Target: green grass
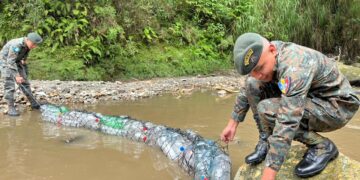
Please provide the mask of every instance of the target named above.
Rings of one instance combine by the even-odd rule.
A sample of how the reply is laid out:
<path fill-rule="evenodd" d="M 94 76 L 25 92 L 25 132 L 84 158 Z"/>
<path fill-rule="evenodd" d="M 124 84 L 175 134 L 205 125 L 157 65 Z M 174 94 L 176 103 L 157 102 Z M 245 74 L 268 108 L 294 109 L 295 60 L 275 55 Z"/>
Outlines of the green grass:
<path fill-rule="evenodd" d="M 195 46 L 180 47 L 159 45 L 149 48 L 145 47 L 141 47 L 135 55 L 130 57 L 126 57 L 119 55 L 110 60 L 105 60 L 103 64 L 90 67 L 86 67 L 81 59 L 73 56 L 71 47 L 58 50 L 52 53 L 44 49 L 38 49 L 31 54 L 29 64 L 31 79 L 56 80 L 54 79 L 65 80 L 111 80 L 135 78 L 140 79 L 144 79 L 158 77 L 168 77 L 203 74 L 204 75 L 232 68 L 232 62 L 229 56 L 225 56 L 201 49 Z"/>

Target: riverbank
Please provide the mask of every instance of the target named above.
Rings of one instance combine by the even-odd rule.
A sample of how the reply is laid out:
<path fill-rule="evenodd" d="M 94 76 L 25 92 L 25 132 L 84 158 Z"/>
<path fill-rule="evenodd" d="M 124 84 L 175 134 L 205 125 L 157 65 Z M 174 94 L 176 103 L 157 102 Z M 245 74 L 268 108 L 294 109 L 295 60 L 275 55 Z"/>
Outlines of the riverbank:
<path fill-rule="evenodd" d="M 174 95 L 179 97 L 204 88 L 218 90 L 220 94 L 225 94 L 228 92 L 235 92 L 242 83 L 241 79 L 242 77 L 234 73 L 227 75 L 220 75 L 204 77 L 202 76 L 190 77 L 168 78 L 154 79 L 142 81 L 138 81 L 136 80 L 128 82 L 118 81 L 113 82 L 97 81 L 46 81 L 32 80 L 31 83 L 32 90 L 35 98 L 41 102 L 47 102 L 57 104 L 65 104 L 76 103 L 93 104 L 106 101 L 110 101 L 133 100 L 158 96 L 167 93 L 173 93 Z M 29 107 L 30 105 L 25 96 L 17 88 L 16 93 L 16 103 L 22 107 Z M 4 94 L 2 87 L 0 90 L 0 111 L 6 111 L 6 103 L 3 98 Z"/>
<path fill-rule="evenodd" d="M 223 74 L 219 74 L 208 76 L 183 77 L 171 78 L 161 78 L 139 81 L 140 80 L 107 82 L 108 81 L 63 81 L 57 80 L 51 81 L 35 80 L 31 80 L 31 87 L 35 98 L 41 102 L 47 102 L 55 104 L 69 104 L 74 103 L 93 104 L 106 101 L 111 101 L 134 100 L 156 96 L 157 96 L 167 93 L 171 93 L 178 97 L 183 95 L 190 94 L 194 91 L 202 89 L 210 89 L 217 90 L 220 95 L 237 92 L 242 83 L 242 77 L 233 70 Z M 342 72 L 349 80 L 360 79 L 360 67 L 349 66 L 339 62 L 338 64 L 339 68 Z M 30 105 L 25 96 L 17 89 L 15 94 L 17 106 L 28 108 Z M 3 97 L 4 95 L 3 88 L 0 88 L 0 112 L 6 112 L 6 103 Z M 3 87 L 3 83 L 0 79 L 0 86 Z"/>

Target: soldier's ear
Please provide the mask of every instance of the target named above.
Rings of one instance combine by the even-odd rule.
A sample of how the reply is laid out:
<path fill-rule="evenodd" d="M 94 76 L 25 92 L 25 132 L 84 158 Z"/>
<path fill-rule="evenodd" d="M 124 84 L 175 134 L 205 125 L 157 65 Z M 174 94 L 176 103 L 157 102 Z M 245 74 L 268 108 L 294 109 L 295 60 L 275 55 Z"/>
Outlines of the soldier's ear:
<path fill-rule="evenodd" d="M 269 50 L 272 54 L 276 55 L 277 54 L 277 50 L 275 45 L 271 43 L 269 43 Z"/>

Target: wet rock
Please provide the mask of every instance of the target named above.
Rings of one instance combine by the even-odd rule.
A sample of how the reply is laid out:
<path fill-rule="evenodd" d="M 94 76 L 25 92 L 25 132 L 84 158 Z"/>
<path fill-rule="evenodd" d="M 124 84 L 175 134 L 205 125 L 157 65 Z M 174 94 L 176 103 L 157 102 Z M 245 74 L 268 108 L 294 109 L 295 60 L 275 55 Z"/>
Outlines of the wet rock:
<path fill-rule="evenodd" d="M 227 93 L 228 92 L 224 90 L 220 90 L 218 91 L 217 92 L 218 96 L 222 96 L 221 97 L 226 95 Z"/>
<path fill-rule="evenodd" d="M 214 88 L 215 89 L 223 92 L 224 90 L 225 92 L 226 93 L 237 93 L 240 91 L 236 90 L 236 88 L 234 87 L 229 85 L 217 84 L 219 85 L 215 85 Z"/>
<path fill-rule="evenodd" d="M 194 89 L 195 88 L 185 88 L 180 90 L 180 94 L 182 94 L 189 95 L 193 93 Z"/>
<path fill-rule="evenodd" d="M 335 179 L 357 179 L 360 175 L 360 162 L 351 159 L 340 153 L 337 159 L 329 163 L 327 167 L 319 174 L 313 177 L 309 178 L 310 179 L 318 180 Z M 300 145 L 292 146 L 292 147 L 289 153 L 285 162 L 280 170 L 277 175 L 276 179 L 279 180 L 297 179 L 301 179 L 294 174 L 294 168 L 298 162 L 302 159 L 302 157 L 306 150 L 306 146 Z M 234 179 L 237 180 L 257 179 L 261 179 L 262 172 L 264 168 L 264 162 L 256 166 L 244 165 L 240 167 Z"/>

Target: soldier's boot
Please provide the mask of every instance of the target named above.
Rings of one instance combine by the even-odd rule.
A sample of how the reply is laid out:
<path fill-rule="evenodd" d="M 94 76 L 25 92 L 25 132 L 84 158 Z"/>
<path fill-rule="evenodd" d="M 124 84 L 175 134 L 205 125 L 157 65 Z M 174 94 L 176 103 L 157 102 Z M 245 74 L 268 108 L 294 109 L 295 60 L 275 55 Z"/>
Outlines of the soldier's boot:
<path fill-rule="evenodd" d="M 6 113 L 10 116 L 19 116 L 20 115 L 18 111 L 16 109 L 14 103 L 14 101 L 9 101 L 8 104 L 8 113 Z"/>
<path fill-rule="evenodd" d="M 260 119 L 258 118 L 254 118 L 256 122 L 258 130 L 259 130 L 259 139 L 258 143 L 255 148 L 255 151 L 245 157 L 245 162 L 248 164 L 255 165 L 261 163 L 266 157 L 268 150 L 269 149 L 267 140 L 269 135 L 263 129 L 263 128 L 260 123 Z"/>
<path fill-rule="evenodd" d="M 318 144 L 310 146 L 309 147 L 307 151 L 304 155 L 302 160 L 296 165 L 295 170 L 295 174 L 300 177 L 310 177 L 315 175 L 319 173 L 323 170 L 324 170 L 327 165 L 331 160 L 336 159 L 339 153 L 337 148 L 333 142 L 328 139 L 326 139 L 326 140 Z"/>

